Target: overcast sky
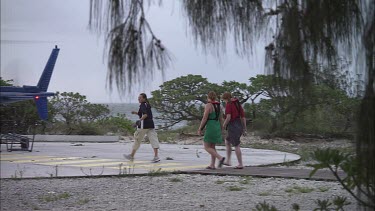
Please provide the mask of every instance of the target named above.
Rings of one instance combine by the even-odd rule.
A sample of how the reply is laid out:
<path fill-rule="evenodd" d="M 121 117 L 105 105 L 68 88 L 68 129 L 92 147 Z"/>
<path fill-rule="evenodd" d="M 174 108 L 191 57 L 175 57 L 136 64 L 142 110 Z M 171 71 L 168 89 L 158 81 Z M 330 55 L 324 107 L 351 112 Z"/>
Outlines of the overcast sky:
<path fill-rule="evenodd" d="M 136 102 L 136 95 L 141 92 L 149 93 L 159 87 L 164 82 L 160 74 L 156 74 L 154 79 L 149 82 L 149 86 L 135 91 L 134 96 L 122 96 L 122 100 L 116 90 L 111 93 L 106 89 L 106 63 L 103 59 L 104 38 L 89 32 L 87 27 L 89 18 L 89 0 L 1 0 L 1 76 L 5 79 L 14 79 L 17 85 L 36 85 L 38 80 L 52 49 L 56 43 L 61 49 L 50 84 L 49 91 L 76 92 L 86 96 L 90 102 L 101 103 Z M 256 47 L 253 56 L 248 59 L 243 59 L 234 54 L 234 49 L 228 49 L 226 56 L 223 60 L 219 60 L 213 56 L 205 54 L 201 51 L 196 49 L 185 20 L 181 14 L 181 8 L 177 1 L 165 1 L 162 7 L 154 6 L 147 9 L 147 17 L 155 33 L 172 53 L 175 58 L 173 64 L 165 73 L 165 80 L 170 80 L 183 75 L 192 74 L 204 75 L 211 82 L 220 83 L 225 80 L 230 81 L 248 82 L 248 78 L 264 72 L 264 43 L 260 42 Z"/>

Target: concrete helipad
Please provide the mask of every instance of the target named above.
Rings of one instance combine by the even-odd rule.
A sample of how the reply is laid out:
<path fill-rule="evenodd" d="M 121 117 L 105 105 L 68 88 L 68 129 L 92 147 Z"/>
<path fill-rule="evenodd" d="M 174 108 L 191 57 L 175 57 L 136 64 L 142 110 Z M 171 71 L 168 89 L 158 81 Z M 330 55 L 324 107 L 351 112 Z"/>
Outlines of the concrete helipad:
<path fill-rule="evenodd" d="M 175 171 L 198 170 L 203 169 L 208 165 L 210 157 L 201 145 L 191 145 L 161 144 L 160 154 L 161 162 L 153 164 L 150 160 L 154 157 L 150 144 L 142 144 L 135 157 L 134 162 L 129 162 L 123 158 L 123 153 L 129 153 L 131 149 L 132 143 L 122 143 L 118 142 L 114 143 L 50 143 L 36 142 L 34 146 L 34 152 L 29 152 L 19 151 L 7 152 L 4 145 L 1 146 L 0 161 L 1 159 L 1 178 L 51 177 L 68 176 L 103 175 L 134 174 L 148 173 L 159 170 L 164 171 Z M 300 156 L 289 153 L 271 150 L 264 150 L 247 148 L 243 148 L 242 151 L 245 166 L 259 166 L 294 161 L 300 159 Z M 218 152 L 225 157 L 225 147 L 218 147 Z M 236 164 L 236 159 L 233 151 L 232 156 L 233 164 Z"/>

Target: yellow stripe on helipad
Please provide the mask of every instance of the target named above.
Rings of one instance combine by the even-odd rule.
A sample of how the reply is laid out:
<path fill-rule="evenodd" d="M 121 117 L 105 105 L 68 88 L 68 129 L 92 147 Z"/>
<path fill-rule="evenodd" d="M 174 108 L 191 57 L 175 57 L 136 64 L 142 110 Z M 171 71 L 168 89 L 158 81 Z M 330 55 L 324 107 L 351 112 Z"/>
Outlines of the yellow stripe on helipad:
<path fill-rule="evenodd" d="M 67 161 L 69 161 L 73 160 L 82 159 L 81 157 L 50 157 L 48 158 L 39 159 L 33 160 L 17 160 L 12 162 L 15 163 L 31 163 L 40 162 L 57 161 L 62 160 Z"/>
<path fill-rule="evenodd" d="M 106 162 L 102 163 L 86 164 L 76 165 L 72 165 L 70 166 L 79 167 L 94 167 L 111 166 L 123 164 L 125 166 L 132 166 L 137 164 L 138 163 L 146 163 L 151 161 L 136 161 L 132 162 L 128 161 L 118 161 L 116 162 Z"/>
<path fill-rule="evenodd" d="M 15 155 L 19 155 L 17 154 L 4 154 L 0 153 L 0 157 L 5 157 Z"/>
<path fill-rule="evenodd" d="M 29 156 L 30 155 L 29 151 L 28 153 L 24 153 L 18 154 L 14 153 L 16 154 L 4 154 L 0 153 L 0 157 L 5 156 L 21 156 L 25 155 Z"/>
<path fill-rule="evenodd" d="M 16 156 L 18 157 L 5 158 L 1 158 L 0 160 L 3 161 L 15 161 L 25 159 L 31 159 L 36 158 L 34 159 L 43 158 L 54 158 L 51 156 Z"/>
<path fill-rule="evenodd" d="M 37 164 L 48 165 L 66 165 L 80 163 L 98 162 L 113 161 L 115 160 L 107 159 L 100 159 L 90 160 L 80 159 L 82 160 L 67 161 L 53 162 L 39 163 Z"/>

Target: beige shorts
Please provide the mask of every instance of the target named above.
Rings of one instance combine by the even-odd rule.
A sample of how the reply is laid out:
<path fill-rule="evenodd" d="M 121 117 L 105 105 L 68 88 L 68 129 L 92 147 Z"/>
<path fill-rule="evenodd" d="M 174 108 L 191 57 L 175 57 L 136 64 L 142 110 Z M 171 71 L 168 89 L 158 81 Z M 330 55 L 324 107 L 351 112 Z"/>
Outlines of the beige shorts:
<path fill-rule="evenodd" d="M 153 148 L 159 148 L 159 141 L 157 135 L 157 134 L 154 128 L 150 129 L 139 129 L 139 128 L 135 131 L 134 135 L 135 141 L 133 146 L 133 150 L 138 150 L 143 139 L 144 139 L 145 135 L 147 135 L 149 140 L 152 147 Z"/>

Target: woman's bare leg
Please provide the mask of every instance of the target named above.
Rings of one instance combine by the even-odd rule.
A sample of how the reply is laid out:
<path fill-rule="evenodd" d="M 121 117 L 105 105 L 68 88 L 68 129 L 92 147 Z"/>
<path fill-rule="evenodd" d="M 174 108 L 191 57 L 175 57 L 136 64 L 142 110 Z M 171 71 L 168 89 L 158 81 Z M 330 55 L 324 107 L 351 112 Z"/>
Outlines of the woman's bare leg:
<path fill-rule="evenodd" d="M 242 153 L 240 147 L 240 145 L 236 146 L 235 147 L 235 152 L 238 162 L 238 167 L 243 167 L 242 157 Z"/>
<path fill-rule="evenodd" d="M 204 147 L 207 152 L 212 156 L 215 158 L 219 159 L 220 161 L 223 157 L 219 154 L 218 154 L 216 150 L 213 147 L 212 149 L 211 143 L 208 143 L 204 142 Z"/>
<path fill-rule="evenodd" d="M 231 145 L 228 140 L 225 140 L 226 150 L 226 155 L 227 155 L 225 164 L 227 165 L 231 165 L 231 152 L 232 150 Z"/>
<path fill-rule="evenodd" d="M 210 166 L 213 168 L 215 168 L 215 164 L 216 160 L 215 156 L 211 155 L 211 162 Z M 211 144 L 211 148 L 213 148 L 217 153 L 215 146 L 215 144 Z"/>

